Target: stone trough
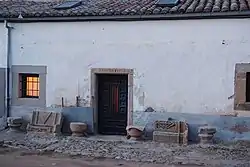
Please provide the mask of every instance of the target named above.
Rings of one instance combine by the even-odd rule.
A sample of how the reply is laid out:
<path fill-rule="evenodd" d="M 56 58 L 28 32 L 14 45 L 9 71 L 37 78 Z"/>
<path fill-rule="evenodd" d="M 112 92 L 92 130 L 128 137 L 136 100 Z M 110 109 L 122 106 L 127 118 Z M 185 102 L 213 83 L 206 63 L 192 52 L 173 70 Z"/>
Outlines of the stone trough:
<path fill-rule="evenodd" d="M 79 137 L 87 136 L 87 125 L 86 123 L 78 122 L 71 122 L 70 124 L 70 128 L 72 132 L 72 136 Z"/>
<path fill-rule="evenodd" d="M 8 127 L 10 128 L 10 131 L 20 131 L 20 127 L 22 126 L 23 122 L 23 121 L 22 117 L 8 117 L 7 120 Z"/>

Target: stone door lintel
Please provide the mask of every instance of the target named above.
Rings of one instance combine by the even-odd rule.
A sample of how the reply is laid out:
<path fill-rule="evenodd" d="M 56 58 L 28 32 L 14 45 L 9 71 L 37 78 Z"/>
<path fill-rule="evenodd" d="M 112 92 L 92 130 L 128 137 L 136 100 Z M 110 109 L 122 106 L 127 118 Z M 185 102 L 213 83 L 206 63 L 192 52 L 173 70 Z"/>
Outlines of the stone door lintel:
<path fill-rule="evenodd" d="M 91 71 L 91 100 L 90 104 L 92 108 L 93 106 L 94 112 L 94 118 L 95 130 L 97 133 L 98 121 L 98 99 L 97 80 L 97 75 L 95 74 L 127 74 L 128 76 L 128 108 L 127 121 L 128 119 L 127 125 L 132 125 L 133 123 L 133 118 L 132 114 L 133 106 L 133 77 L 134 71 L 133 69 L 121 68 L 92 68 Z"/>

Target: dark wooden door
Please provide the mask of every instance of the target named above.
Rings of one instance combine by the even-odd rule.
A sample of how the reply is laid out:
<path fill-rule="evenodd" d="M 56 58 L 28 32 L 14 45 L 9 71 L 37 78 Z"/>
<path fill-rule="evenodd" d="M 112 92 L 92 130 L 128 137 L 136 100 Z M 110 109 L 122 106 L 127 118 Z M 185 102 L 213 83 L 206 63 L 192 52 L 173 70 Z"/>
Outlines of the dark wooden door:
<path fill-rule="evenodd" d="M 128 76 L 126 75 L 108 75 L 104 74 L 106 75 L 98 75 L 98 130 L 100 134 L 121 135 L 125 135 L 126 133 L 127 119 L 127 115 L 128 93 Z"/>

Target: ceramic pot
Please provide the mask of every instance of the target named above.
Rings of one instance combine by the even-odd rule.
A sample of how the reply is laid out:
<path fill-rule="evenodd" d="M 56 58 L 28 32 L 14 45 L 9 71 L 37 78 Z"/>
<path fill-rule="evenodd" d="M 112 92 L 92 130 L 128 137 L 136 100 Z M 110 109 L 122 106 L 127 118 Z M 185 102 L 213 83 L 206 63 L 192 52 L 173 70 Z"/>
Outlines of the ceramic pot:
<path fill-rule="evenodd" d="M 129 126 L 131 127 L 127 127 L 127 130 L 126 128 L 128 136 L 135 138 L 140 138 L 142 135 L 143 131 L 139 129 L 140 128 L 133 126 Z"/>

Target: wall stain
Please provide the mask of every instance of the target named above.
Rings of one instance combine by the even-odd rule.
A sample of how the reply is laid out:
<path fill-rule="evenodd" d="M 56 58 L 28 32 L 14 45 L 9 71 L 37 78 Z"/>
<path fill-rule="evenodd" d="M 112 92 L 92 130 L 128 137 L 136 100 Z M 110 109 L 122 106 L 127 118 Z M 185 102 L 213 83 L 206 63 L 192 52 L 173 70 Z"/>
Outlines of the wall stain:
<path fill-rule="evenodd" d="M 134 80 L 133 91 L 133 95 L 139 106 L 137 107 L 143 107 L 143 108 L 145 107 L 145 103 L 146 93 L 143 88 L 143 84 L 140 83 L 140 80 L 145 77 L 144 73 L 140 73 L 135 70 L 137 69 L 134 69 L 134 73 L 133 76 Z M 136 108 L 133 109 L 136 110 Z"/>
<path fill-rule="evenodd" d="M 230 128 L 230 132 L 231 131 L 241 134 L 245 132 L 250 132 L 250 128 L 245 124 L 244 123 L 242 124 L 236 124 L 232 127 Z"/>

